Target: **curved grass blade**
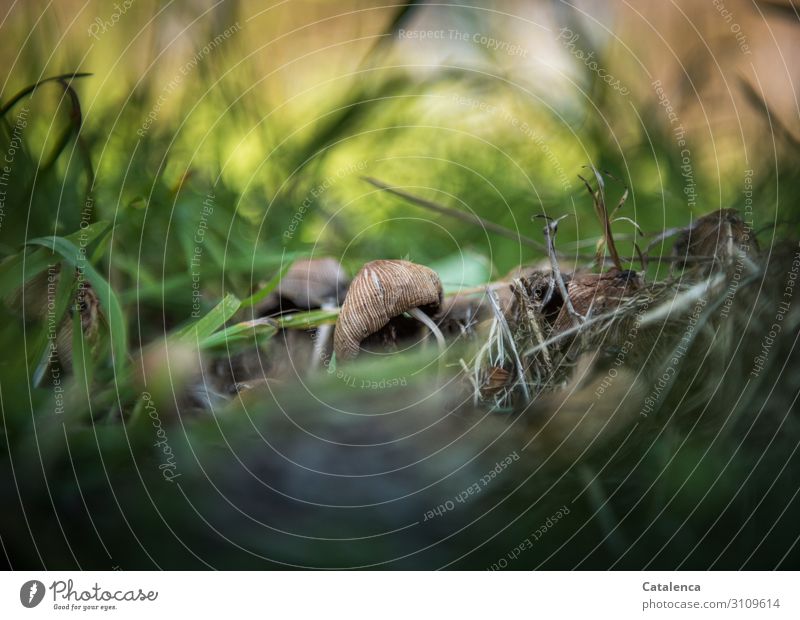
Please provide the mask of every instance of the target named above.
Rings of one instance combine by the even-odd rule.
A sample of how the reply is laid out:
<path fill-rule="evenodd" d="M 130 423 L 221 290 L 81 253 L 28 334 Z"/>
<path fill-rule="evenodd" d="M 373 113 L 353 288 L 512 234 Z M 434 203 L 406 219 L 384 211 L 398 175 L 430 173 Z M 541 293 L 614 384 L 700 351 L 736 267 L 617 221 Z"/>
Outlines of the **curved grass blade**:
<path fill-rule="evenodd" d="M 282 279 L 291 267 L 294 261 L 290 261 L 283 266 L 273 278 L 262 288 L 252 295 L 241 302 L 241 307 L 245 308 L 253 306 L 261 301 L 277 288 Z"/>
<path fill-rule="evenodd" d="M 48 157 L 39 167 L 42 172 L 46 171 L 52 167 L 59 157 L 68 143 L 73 134 L 77 135 L 80 130 L 82 122 L 82 112 L 79 99 L 76 92 L 69 83 L 63 80 L 59 80 L 69 98 L 71 106 L 69 124 L 64 130 L 58 138 L 53 149 Z"/>
<path fill-rule="evenodd" d="M 31 85 L 26 87 L 15 95 L 0 108 L 0 119 L 22 99 L 31 94 L 40 86 L 46 83 L 56 81 L 64 83 L 65 82 L 84 77 L 88 77 L 92 75 L 91 73 L 79 72 L 73 72 L 50 77 L 41 80 Z"/>
<path fill-rule="evenodd" d="M 10 292 L 25 284 L 53 263 L 52 253 L 44 249 L 36 249 L 26 254 L 24 250 L 0 264 L 0 292 Z M 65 237 L 70 243 L 79 243 L 87 246 L 102 234 L 110 231 L 109 223 L 99 221 Z M 47 244 L 35 244 L 47 246 Z"/>

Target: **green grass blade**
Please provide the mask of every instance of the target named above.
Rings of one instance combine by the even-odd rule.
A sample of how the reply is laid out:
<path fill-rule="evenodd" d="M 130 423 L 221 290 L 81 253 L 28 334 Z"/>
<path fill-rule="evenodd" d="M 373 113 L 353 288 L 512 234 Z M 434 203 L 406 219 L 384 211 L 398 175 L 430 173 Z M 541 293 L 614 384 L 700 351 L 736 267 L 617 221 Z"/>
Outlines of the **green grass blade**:
<path fill-rule="evenodd" d="M 52 253 L 42 249 L 36 249 L 29 252 L 21 252 L 9 258 L 0 265 L 0 292 L 10 293 L 23 285 L 54 263 Z M 91 243 L 99 236 L 110 229 L 108 222 L 97 222 L 63 238 L 73 243 L 80 243 L 87 245 Z M 40 245 L 53 250 L 53 243 L 34 243 L 32 240 L 31 244 Z M 46 241 L 54 238 L 45 238 Z"/>
<path fill-rule="evenodd" d="M 52 345 L 49 335 L 49 328 L 52 323 L 56 332 L 61 324 L 72 297 L 74 281 L 69 277 L 60 277 L 53 302 L 53 309 L 51 314 L 49 308 L 50 300 L 47 298 L 48 312 L 43 323 L 36 347 L 30 374 L 32 378 L 32 384 L 35 388 L 40 384 L 49 365 Z M 61 270 L 62 274 L 66 272 L 66 267 L 62 261 Z"/>
<path fill-rule="evenodd" d="M 31 94 L 40 86 L 49 82 L 60 82 L 69 84 L 74 79 L 91 76 L 91 73 L 79 72 L 73 72 L 50 77 L 40 80 L 33 84 L 26 87 L 15 95 L 0 108 L 0 118 L 4 117 L 7 112 L 23 98 Z"/>
<path fill-rule="evenodd" d="M 110 285 L 88 261 L 82 260 L 79 264 L 80 251 L 76 245 L 66 238 L 58 237 L 36 238 L 27 243 L 31 245 L 38 245 L 53 250 L 62 256 L 71 266 L 82 270 L 86 278 L 96 291 L 108 320 L 112 347 L 112 354 L 115 365 L 119 368 L 127 363 L 128 344 L 127 339 L 127 327 L 120 303 Z"/>
<path fill-rule="evenodd" d="M 291 261 L 282 266 L 282 267 L 276 275 L 262 288 L 252 295 L 241 302 L 241 307 L 245 308 L 254 306 L 265 298 L 278 287 L 282 279 L 291 267 L 294 261 Z"/>
<path fill-rule="evenodd" d="M 229 294 L 207 314 L 198 320 L 184 327 L 177 332 L 177 337 L 180 341 L 191 344 L 199 344 L 209 337 L 227 322 L 238 310 L 242 303 L 235 295 Z"/>
<path fill-rule="evenodd" d="M 211 348 L 238 343 L 250 340 L 254 344 L 261 344 L 273 336 L 278 330 L 276 320 L 265 318 L 238 323 L 211 335 L 200 342 L 200 348 L 203 349 Z"/>
<path fill-rule="evenodd" d="M 324 324 L 331 324 L 335 322 L 339 314 L 340 308 L 334 308 L 330 309 L 323 309 L 286 315 L 275 319 L 276 324 L 283 329 L 312 329 Z"/>
<path fill-rule="evenodd" d="M 92 364 L 91 353 L 89 344 L 84 337 L 80 312 L 76 310 L 73 314 L 72 321 L 72 356 L 73 372 L 77 385 L 85 387 L 88 393 L 90 389 L 92 378 L 91 368 Z"/>

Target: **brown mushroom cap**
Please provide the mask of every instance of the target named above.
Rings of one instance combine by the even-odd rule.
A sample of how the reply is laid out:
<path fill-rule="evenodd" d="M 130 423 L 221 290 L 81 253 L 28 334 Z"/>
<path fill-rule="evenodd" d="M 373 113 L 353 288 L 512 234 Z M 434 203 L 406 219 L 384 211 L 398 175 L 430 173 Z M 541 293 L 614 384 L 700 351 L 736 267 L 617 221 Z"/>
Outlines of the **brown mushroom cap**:
<path fill-rule="evenodd" d="M 755 254 L 759 249 L 757 239 L 736 209 L 727 208 L 715 211 L 699 218 L 678 237 L 674 245 L 674 255 L 680 258 L 703 257 L 715 257 L 720 260 L 725 260 L 733 258 L 732 254 L 738 250 L 747 254 Z M 676 263 L 679 267 L 693 264 L 687 260 L 682 263 Z"/>
<path fill-rule="evenodd" d="M 566 283 L 567 290 L 573 307 L 576 312 L 585 316 L 590 313 L 595 316 L 611 311 L 620 305 L 624 299 L 634 294 L 642 285 L 640 277 L 635 271 L 613 269 L 599 274 L 595 273 L 573 274 Z M 572 327 L 572 319 L 564 303 L 555 322 L 554 330 L 561 331 Z"/>
<path fill-rule="evenodd" d="M 327 257 L 316 259 L 299 259 L 289 269 L 282 279 L 277 289 L 270 294 L 259 304 L 258 309 L 261 314 L 271 312 L 279 309 L 283 301 L 287 301 L 297 308 L 307 310 L 321 307 L 328 300 L 338 306 L 338 299 L 343 296 L 349 282 L 349 278 L 340 263 L 334 258 Z"/>
<path fill-rule="evenodd" d="M 401 260 L 377 260 L 365 264 L 353 280 L 339 314 L 334 332 L 334 348 L 337 359 L 346 360 L 357 357 L 362 341 L 387 325 L 391 319 L 415 308 L 419 308 L 428 314 L 435 314 L 442 302 L 443 291 L 441 282 L 436 272 L 424 266 Z"/>

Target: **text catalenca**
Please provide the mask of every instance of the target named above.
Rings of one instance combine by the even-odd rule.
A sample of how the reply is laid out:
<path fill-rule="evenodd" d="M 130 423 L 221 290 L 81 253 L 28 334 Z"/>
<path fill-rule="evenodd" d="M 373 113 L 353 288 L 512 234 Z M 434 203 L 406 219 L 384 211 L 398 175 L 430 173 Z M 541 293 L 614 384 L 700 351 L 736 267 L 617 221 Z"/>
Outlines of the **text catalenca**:
<path fill-rule="evenodd" d="M 660 591 L 664 592 L 669 591 L 700 591 L 701 589 L 700 584 L 675 584 L 671 582 L 664 584 L 656 584 L 648 582 L 644 582 L 642 587 L 644 591 Z"/>

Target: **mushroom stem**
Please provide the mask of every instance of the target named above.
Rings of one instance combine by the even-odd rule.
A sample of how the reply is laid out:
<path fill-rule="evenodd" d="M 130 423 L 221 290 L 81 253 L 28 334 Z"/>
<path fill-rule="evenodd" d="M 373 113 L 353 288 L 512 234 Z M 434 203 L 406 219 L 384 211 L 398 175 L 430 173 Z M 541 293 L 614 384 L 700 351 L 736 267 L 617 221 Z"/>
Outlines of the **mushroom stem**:
<path fill-rule="evenodd" d="M 325 324 L 318 327 L 315 338 L 312 358 L 310 366 L 312 372 L 317 370 L 324 358 L 325 349 L 331 333 L 332 333 L 333 325 L 329 324 Z"/>
<path fill-rule="evenodd" d="M 328 342 L 334 326 L 330 324 L 323 324 L 318 327 L 315 335 L 313 351 L 310 366 L 311 372 L 316 371 L 319 367 L 320 363 L 324 361 L 324 357 Z M 322 310 L 329 310 L 336 308 L 336 304 L 331 302 L 324 302 L 320 305 Z"/>
<path fill-rule="evenodd" d="M 446 345 L 444 337 L 435 322 L 427 315 L 418 308 L 411 308 L 406 312 L 414 318 L 422 323 L 431 331 L 435 338 L 441 354 L 444 353 Z"/>

